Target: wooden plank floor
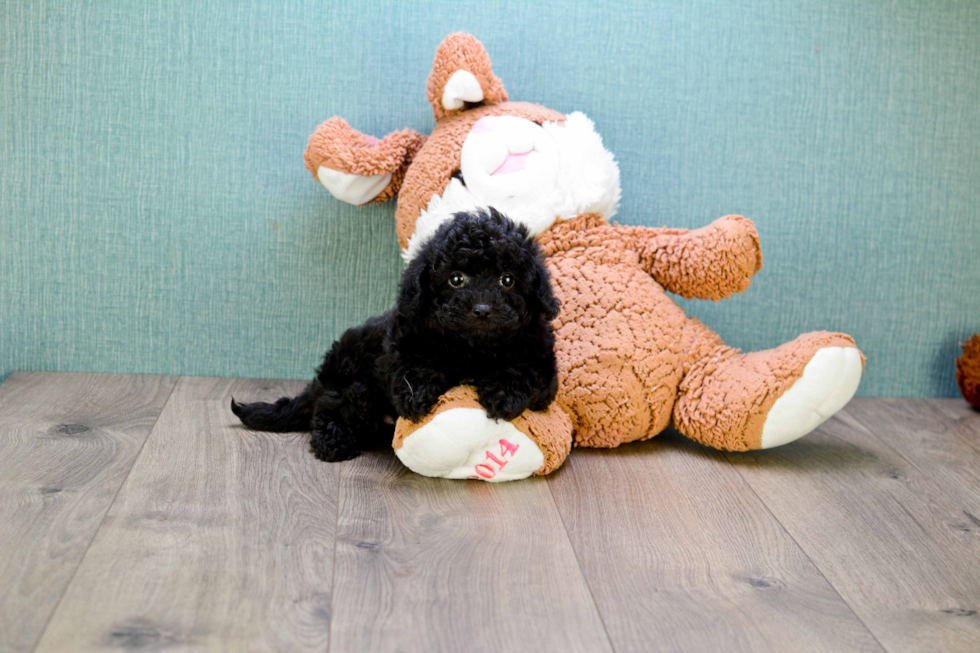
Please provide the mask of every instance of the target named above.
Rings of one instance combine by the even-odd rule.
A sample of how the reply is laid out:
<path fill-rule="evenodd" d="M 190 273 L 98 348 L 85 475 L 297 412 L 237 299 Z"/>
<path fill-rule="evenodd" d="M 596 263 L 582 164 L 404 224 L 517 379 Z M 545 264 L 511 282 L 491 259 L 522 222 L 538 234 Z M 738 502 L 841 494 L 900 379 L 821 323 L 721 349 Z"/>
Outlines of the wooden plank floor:
<path fill-rule="evenodd" d="M 772 451 L 736 455 L 711 451 L 671 433 L 612 451 L 575 450 L 563 468 L 547 478 L 500 485 L 421 478 L 404 469 L 390 452 L 377 452 L 334 466 L 313 459 L 305 434 L 267 435 L 242 429 L 228 410 L 229 399 L 273 398 L 299 390 L 301 382 L 16 372 L 0 388 L 0 651 L 201 650 L 254 651 L 980 651 L 980 414 L 959 400 L 858 399 L 804 440 Z"/>

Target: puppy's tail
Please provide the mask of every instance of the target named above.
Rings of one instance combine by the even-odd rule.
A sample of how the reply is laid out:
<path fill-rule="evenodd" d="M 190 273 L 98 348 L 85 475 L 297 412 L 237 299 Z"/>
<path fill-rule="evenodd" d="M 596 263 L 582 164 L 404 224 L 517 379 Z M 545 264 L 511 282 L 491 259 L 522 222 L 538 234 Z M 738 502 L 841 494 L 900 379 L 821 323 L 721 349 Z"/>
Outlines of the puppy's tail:
<path fill-rule="evenodd" d="M 286 432 L 310 430 L 314 403 L 316 399 L 315 381 L 299 395 L 293 398 L 283 397 L 273 403 L 260 402 L 248 403 L 239 403 L 231 399 L 231 410 L 242 422 L 246 426 L 251 429 L 274 432 Z"/>

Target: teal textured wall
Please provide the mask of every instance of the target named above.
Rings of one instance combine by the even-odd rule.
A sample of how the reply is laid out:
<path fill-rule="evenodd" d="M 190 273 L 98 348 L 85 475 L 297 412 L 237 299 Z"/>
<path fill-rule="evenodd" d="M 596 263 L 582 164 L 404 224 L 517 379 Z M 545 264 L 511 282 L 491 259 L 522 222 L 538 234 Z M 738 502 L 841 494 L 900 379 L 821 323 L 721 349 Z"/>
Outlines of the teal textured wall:
<path fill-rule="evenodd" d="M 434 123 L 423 90 L 435 47 L 449 31 L 470 30 L 484 42 L 512 98 L 588 113 L 621 163 L 623 181 L 622 223 L 695 227 L 729 212 L 750 216 L 761 233 L 765 264 L 749 291 L 723 303 L 687 302 L 686 308 L 743 349 L 768 348 L 814 328 L 854 334 L 869 363 L 860 394 L 950 396 L 956 393 L 952 363 L 960 340 L 980 327 L 980 3 L 901 1 L 555 3 L 460 0 L 441 2 L 31 2 L 0 2 L 0 379 L 16 369 L 75 370 L 303 378 L 339 331 L 390 305 L 401 268 L 390 205 L 357 209 L 334 201 L 305 171 L 301 157 L 309 132 L 334 113 L 376 136 L 408 126 L 427 133 Z"/>

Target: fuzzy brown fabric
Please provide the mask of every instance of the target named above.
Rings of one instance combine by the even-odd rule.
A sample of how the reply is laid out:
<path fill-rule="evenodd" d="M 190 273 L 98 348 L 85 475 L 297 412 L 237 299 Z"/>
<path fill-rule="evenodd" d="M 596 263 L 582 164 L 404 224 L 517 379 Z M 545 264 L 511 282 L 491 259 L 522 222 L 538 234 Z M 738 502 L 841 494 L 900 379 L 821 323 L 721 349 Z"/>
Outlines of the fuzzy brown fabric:
<path fill-rule="evenodd" d="M 964 397 L 974 409 L 980 410 L 980 333 L 972 337 L 962 345 L 964 353 L 962 357 L 956 360 L 957 382 Z"/>
<path fill-rule="evenodd" d="M 762 426 L 771 406 L 797 378 L 819 347 L 855 345 L 850 336 L 820 332 L 806 334 L 771 351 L 744 354 L 725 345 L 719 336 L 695 319 L 689 318 L 663 290 L 667 289 L 687 297 L 719 299 L 744 290 L 761 264 L 758 236 L 752 223 L 740 216 L 727 216 L 697 230 L 611 226 L 599 215 L 586 215 L 555 225 L 539 238 L 563 310 L 555 322 L 560 381 L 556 402 L 566 411 L 575 427 L 573 435 L 575 446 L 614 447 L 629 441 L 648 439 L 665 429 L 672 420 L 682 434 L 715 448 L 740 451 L 760 448 Z"/>

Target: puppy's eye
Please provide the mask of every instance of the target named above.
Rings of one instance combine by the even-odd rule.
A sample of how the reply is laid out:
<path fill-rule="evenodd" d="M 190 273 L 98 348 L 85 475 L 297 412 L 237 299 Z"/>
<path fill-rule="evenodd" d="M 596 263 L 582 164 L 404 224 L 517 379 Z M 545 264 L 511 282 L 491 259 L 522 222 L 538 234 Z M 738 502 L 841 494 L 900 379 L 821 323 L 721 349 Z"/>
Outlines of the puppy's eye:
<path fill-rule="evenodd" d="M 499 280 L 500 285 L 505 288 L 509 288 L 513 287 L 515 281 L 514 276 L 508 273 L 504 273 Z"/>
<path fill-rule="evenodd" d="M 466 276 L 459 272 L 453 272 L 449 278 L 449 283 L 452 287 L 456 288 L 460 288 L 465 285 L 466 280 Z"/>

